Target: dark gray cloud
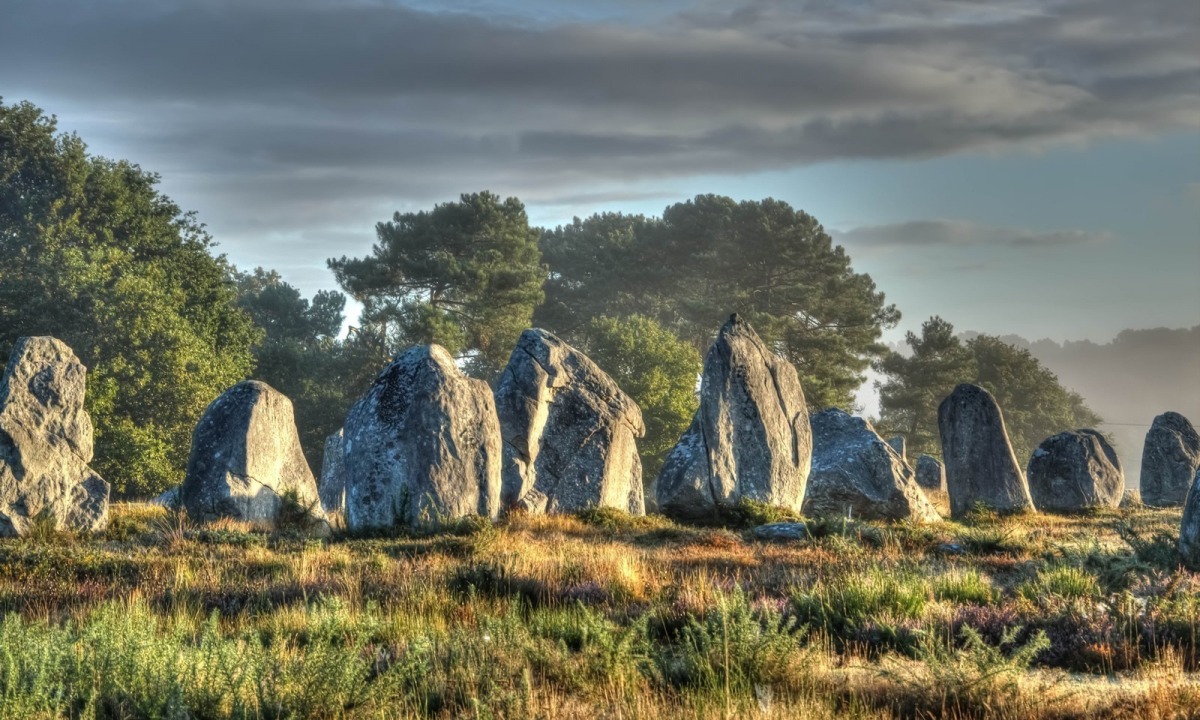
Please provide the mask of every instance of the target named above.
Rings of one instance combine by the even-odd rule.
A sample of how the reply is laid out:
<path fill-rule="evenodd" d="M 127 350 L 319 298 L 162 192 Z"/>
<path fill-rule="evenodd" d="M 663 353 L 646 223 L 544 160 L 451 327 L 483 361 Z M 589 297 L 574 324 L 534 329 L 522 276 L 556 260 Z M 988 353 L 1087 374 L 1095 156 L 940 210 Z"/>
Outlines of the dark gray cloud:
<path fill-rule="evenodd" d="M 1194 0 L 1158 0 L 1153 7 L 1114 0 L 1013 0 L 984 4 L 923 0 L 752 2 L 735 7 L 706 2 L 640 23 L 631 3 L 601 21 L 576 8 L 563 22 L 534 21 L 532 7 L 490 11 L 488 3 L 457 5 L 458 11 L 437 12 L 383 0 L 6 0 L 0 15 L 0 90 L 13 100 L 25 93 L 88 108 L 103 139 L 136 149 L 143 164 L 174 175 L 171 186 L 193 192 L 218 229 L 247 232 L 340 228 L 387 216 L 393 208 L 483 188 L 541 198 L 587 195 L 599 184 L 707 173 L 741 173 L 843 159 L 909 158 L 1200 126 L 1200 60 L 1193 49 L 1200 11 Z"/>
<path fill-rule="evenodd" d="M 995 226 L 960 220 L 937 219 L 914 221 L 892 224 L 860 227 L 834 234 L 838 240 L 854 247 L 904 248 L 909 249 L 922 247 L 943 248 L 977 246 L 999 248 L 1005 247 L 1025 249 L 1050 248 L 1107 242 L 1112 239 L 1109 234 L 1073 229 L 1045 231 L 1036 231 L 1020 228 Z"/>

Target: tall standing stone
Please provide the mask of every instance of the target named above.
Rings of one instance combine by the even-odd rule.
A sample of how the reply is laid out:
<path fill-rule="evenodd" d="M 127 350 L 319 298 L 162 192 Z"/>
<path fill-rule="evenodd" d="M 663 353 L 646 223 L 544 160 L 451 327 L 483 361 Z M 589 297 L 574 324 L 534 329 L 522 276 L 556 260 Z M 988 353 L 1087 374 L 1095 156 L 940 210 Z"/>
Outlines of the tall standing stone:
<path fill-rule="evenodd" d="M 1142 458 L 1140 483 L 1142 501 L 1147 505 L 1158 507 L 1171 507 L 1183 504 L 1196 471 L 1200 464 L 1200 436 L 1187 418 L 1177 412 L 1167 412 L 1156 417 L 1146 436 Z"/>
<path fill-rule="evenodd" d="M 327 531 L 328 527 L 320 503 L 316 483 L 303 453 L 295 423 L 292 403 L 286 396 L 263 382 L 248 380 L 232 386 L 209 405 L 194 430 L 186 476 L 180 490 L 180 500 L 190 516 L 201 523 L 223 518 L 275 526 L 290 501 L 294 502 L 312 530 Z"/>
<path fill-rule="evenodd" d="M 812 463 L 803 505 L 805 515 L 819 517 L 852 517 L 871 520 L 907 520 L 915 522 L 936 522 L 942 519 L 916 483 L 913 472 L 891 442 L 885 442 L 867 421 L 836 409 L 829 409 L 811 416 L 813 444 Z"/>
<path fill-rule="evenodd" d="M 639 515 L 645 512 L 641 464 L 635 441 L 645 433 L 641 412 L 636 403 L 588 357 L 547 331 L 531 328 L 522 333 L 496 389 L 496 403 L 504 444 L 503 505 L 537 513 L 571 512 L 593 507 L 611 507 Z"/>
<path fill-rule="evenodd" d="M 982 387 L 970 384 L 960 384 L 941 403 L 938 410 L 938 423 L 952 516 L 959 519 L 978 503 L 998 512 L 1020 512 L 1034 509 L 1025 476 L 1016 459 L 1009 440 L 1001 411 L 992 395 Z"/>
<path fill-rule="evenodd" d="M 1178 543 L 1178 549 L 1184 564 L 1191 569 L 1200 571 L 1200 468 L 1194 476 L 1191 486 L 1186 499 L 1182 516 L 1181 527 Z"/>
<path fill-rule="evenodd" d="M 657 482 L 659 508 L 662 513 L 681 519 L 702 519 L 710 517 L 720 509 L 734 507 L 744 498 L 800 511 L 812 460 L 812 436 L 805 399 L 795 367 L 769 350 L 747 322 L 734 315 L 721 329 L 705 359 L 699 408 L 691 425 L 667 457 Z"/>
<path fill-rule="evenodd" d="M 1120 461 L 1114 449 L 1099 432 L 1089 429 L 1062 432 L 1044 440 L 1032 454 L 1027 472 L 1030 493 L 1035 505 L 1039 510 L 1070 513 L 1094 508 L 1117 507 L 1123 497 L 1125 482 Z"/>
<path fill-rule="evenodd" d="M 43 516 L 58 529 L 90 532 L 104 529 L 108 524 L 109 485 L 88 466 L 93 454 L 93 426 L 85 409 L 86 369 L 66 344 L 50 336 L 19 338 L 0 379 L 0 536 L 26 535 L 35 519 Z"/>
<path fill-rule="evenodd" d="M 345 500 L 345 471 L 343 437 L 343 430 L 339 430 L 328 436 L 324 446 L 321 475 L 318 485 L 322 506 L 327 513 L 344 510 Z"/>
<path fill-rule="evenodd" d="M 491 390 L 486 383 L 464 376 L 448 352 L 438 345 L 413 347 L 396 358 L 376 379 L 370 389 L 350 410 L 343 429 L 346 524 L 352 530 L 387 529 L 399 526 L 429 525 L 473 515 L 495 518 L 499 513 L 501 441 Z"/>
<path fill-rule="evenodd" d="M 944 466 L 939 460 L 927 454 L 922 454 L 918 457 L 916 469 L 916 478 L 918 485 L 928 490 L 946 492 L 946 475 Z"/>

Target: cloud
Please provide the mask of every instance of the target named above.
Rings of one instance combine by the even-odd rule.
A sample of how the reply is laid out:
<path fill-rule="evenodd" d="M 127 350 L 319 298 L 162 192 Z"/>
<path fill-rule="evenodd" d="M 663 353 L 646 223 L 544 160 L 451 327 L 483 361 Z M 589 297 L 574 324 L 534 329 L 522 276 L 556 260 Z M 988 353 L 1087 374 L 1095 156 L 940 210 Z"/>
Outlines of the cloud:
<path fill-rule="evenodd" d="M 58 102 L 80 109 L 106 147 L 129 148 L 144 165 L 171 176 L 171 189 L 186 189 L 218 231 L 310 230 L 315 221 L 341 227 L 365 211 L 378 220 L 406 203 L 425 204 L 484 187 L 524 197 L 585 196 L 599 185 L 716 173 L 745 173 L 843 159 L 926 158 L 961 152 L 1200 127 L 1200 60 L 1193 50 L 1200 5 L 1186 0 L 1164 0 L 1152 12 L 1122 0 L 1006 0 L 986 4 L 904 0 L 749 2 L 733 8 L 699 0 L 670 14 L 624 2 L 542 16 L 544 8 L 464 1 L 439 12 L 383 0 L 6 0 L 0 31 L 0 60 L 9 101 L 33 93 L 55 112 Z"/>
<path fill-rule="evenodd" d="M 834 234 L 837 240 L 853 247 L 868 248 L 897 248 L 910 249 L 923 247 L 944 248 L 984 246 L 995 248 L 1044 249 L 1106 242 L 1112 239 L 1109 234 L 1074 229 L 1043 231 L 983 224 L 960 220 L 936 219 L 860 227 Z"/>

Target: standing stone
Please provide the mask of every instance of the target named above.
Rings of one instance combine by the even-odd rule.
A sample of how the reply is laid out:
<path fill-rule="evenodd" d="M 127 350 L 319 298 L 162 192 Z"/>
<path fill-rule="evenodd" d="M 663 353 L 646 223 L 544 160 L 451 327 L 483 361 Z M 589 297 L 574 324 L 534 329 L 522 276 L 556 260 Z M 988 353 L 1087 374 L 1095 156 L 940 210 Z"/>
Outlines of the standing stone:
<path fill-rule="evenodd" d="M 1025 477 L 1011 447 L 1001 411 L 992 395 L 980 386 L 960 383 L 941 403 L 938 410 L 938 423 L 952 516 L 959 519 L 978 503 L 998 512 L 1020 512 L 1034 509 Z"/>
<path fill-rule="evenodd" d="M 700 405 L 691 425 L 667 457 L 657 482 L 659 508 L 664 514 L 681 519 L 709 519 L 721 508 L 734 508 L 743 498 L 800 511 L 812 459 L 812 437 L 806 402 L 795 368 L 767 348 L 748 323 L 735 315 L 724 325 L 706 356 L 702 380 Z"/>
<path fill-rule="evenodd" d="M 180 490 L 180 498 L 190 517 L 200 522 L 226 518 L 274 527 L 292 500 L 310 529 L 325 533 L 328 528 L 320 503 L 316 483 L 303 453 L 294 420 L 293 406 L 289 399 L 266 383 L 249 380 L 233 385 L 209 405 L 194 430 L 186 475 Z"/>
<path fill-rule="evenodd" d="M 1193 570 L 1200 570 L 1200 469 L 1195 474 L 1185 502 L 1182 518 L 1178 549 L 1184 565 Z"/>
<path fill-rule="evenodd" d="M 496 390 L 496 403 L 504 444 L 503 505 L 537 513 L 571 512 L 593 507 L 610 507 L 641 515 L 645 510 L 641 463 L 635 440 L 646 433 L 640 409 L 591 359 L 547 331 L 532 328 L 522 333 Z"/>
<path fill-rule="evenodd" d="M 44 518 L 58 529 L 90 532 L 104 529 L 108 524 L 109 485 L 88 466 L 93 454 L 93 426 L 85 409 L 86 369 L 66 344 L 50 336 L 19 338 L 0 379 L 0 536 L 24 536 L 36 518 Z"/>
<path fill-rule="evenodd" d="M 1032 454 L 1027 473 L 1030 493 L 1036 507 L 1040 510 L 1071 513 L 1101 507 L 1118 507 L 1124 492 L 1125 480 L 1119 459 L 1114 449 L 1099 432 L 1089 429 L 1063 432 L 1046 439 Z"/>
<path fill-rule="evenodd" d="M 888 439 L 887 443 L 900 457 L 905 462 L 907 462 L 906 443 L 905 437 L 902 435 L 897 435 Z"/>
<path fill-rule="evenodd" d="M 328 513 L 343 510 L 345 501 L 345 476 L 343 442 L 343 430 L 339 429 L 336 433 L 329 435 L 326 440 L 324 447 L 321 475 L 319 482 L 319 491 L 322 507 Z"/>
<path fill-rule="evenodd" d="M 805 515 L 816 517 L 851 517 L 872 520 L 908 520 L 916 522 L 936 522 L 942 519 L 916 483 L 914 474 L 891 442 L 885 442 L 865 419 L 852 416 L 838 409 L 831 409 L 813 415 L 810 419 L 813 439 L 812 462 L 803 507 Z"/>
<path fill-rule="evenodd" d="M 472 515 L 495 518 L 499 511 L 501 452 L 501 440 L 492 393 L 485 382 L 464 376 L 450 354 L 438 345 L 411 347 L 382 371 L 366 394 L 351 408 L 343 429 L 346 523 L 350 530 L 387 529 L 399 526 L 433 525 Z"/>
<path fill-rule="evenodd" d="M 944 466 L 939 460 L 927 454 L 921 454 L 918 458 L 916 470 L 916 479 L 919 486 L 926 489 L 941 492 L 946 492 L 946 475 Z"/>
<path fill-rule="evenodd" d="M 1183 415 L 1173 412 L 1167 412 L 1156 417 L 1146 436 L 1142 458 L 1140 483 L 1142 499 L 1146 505 L 1157 507 L 1173 507 L 1183 504 L 1196 471 L 1200 464 L 1200 436 L 1190 422 Z"/>

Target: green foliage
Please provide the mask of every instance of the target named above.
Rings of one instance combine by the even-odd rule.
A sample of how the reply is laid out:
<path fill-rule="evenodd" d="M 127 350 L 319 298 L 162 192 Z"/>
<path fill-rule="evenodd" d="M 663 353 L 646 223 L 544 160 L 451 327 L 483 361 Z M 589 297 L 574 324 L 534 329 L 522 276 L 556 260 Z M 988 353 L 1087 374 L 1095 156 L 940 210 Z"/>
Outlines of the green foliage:
<path fill-rule="evenodd" d="M 989 579 L 977 571 L 970 571 L 950 573 L 939 577 L 933 581 L 933 595 L 936 600 L 964 604 L 989 605 L 996 596 L 996 590 Z"/>
<path fill-rule="evenodd" d="M 118 495 L 152 495 L 178 483 L 186 464 L 192 428 L 208 403 L 229 386 L 248 376 L 259 333 L 246 313 L 237 307 L 228 263 L 211 254 L 212 242 L 201 225 L 156 189 L 158 177 L 130 163 L 89 156 L 83 142 L 74 135 L 56 135 L 55 120 L 28 103 L 0 106 L 0 258 L 0 357 L 6 358 L 18 336 L 53 335 L 68 343 L 89 369 L 87 403 L 95 429 L 95 469 L 110 482 Z"/>
<path fill-rule="evenodd" d="M 1070 566 L 1058 566 L 1038 571 L 1036 578 L 1022 585 L 1019 590 L 1020 594 L 1031 601 L 1036 601 L 1052 598 L 1064 600 L 1075 600 L 1100 599 L 1101 589 L 1095 576 L 1081 568 Z"/>
<path fill-rule="evenodd" d="M 908 452 L 913 458 L 922 453 L 940 456 L 940 443 L 937 420 L 938 406 L 957 384 L 974 375 L 974 364 L 970 354 L 954 334 L 952 325 L 936 315 L 923 324 L 920 337 L 910 331 L 905 336 L 912 355 L 906 357 L 894 351 L 889 352 L 875 364 L 875 370 L 887 378 L 886 382 L 876 382 L 882 411 L 881 431 L 888 435 L 901 433 L 905 438 Z"/>
<path fill-rule="evenodd" d="M 665 458 L 689 424 L 698 405 L 696 387 L 701 368 L 700 356 L 693 347 L 678 339 L 653 319 L 640 314 L 624 318 L 593 318 L 583 332 L 581 347 L 640 407 L 647 434 L 637 442 L 645 478 L 652 479 L 657 476 Z"/>
<path fill-rule="evenodd" d="M 735 586 L 732 592 L 720 594 L 714 607 L 702 617 L 689 619 L 678 635 L 675 652 L 658 655 L 659 667 L 665 679 L 672 684 L 699 687 L 715 695 L 748 694 L 779 681 L 780 675 L 802 651 L 799 642 L 807 632 L 794 617 L 788 617 L 769 609 L 755 611 L 740 587 Z"/>
<path fill-rule="evenodd" d="M 661 219 L 603 213 L 545 233 L 540 244 L 550 268 L 545 304 L 537 311 L 537 322 L 574 341 L 593 317 L 641 314 L 652 317 L 700 352 L 706 351 L 716 331 L 733 311 L 749 319 L 766 342 L 798 368 L 811 407 L 849 406 L 871 360 L 881 354 L 880 332 L 898 322 L 899 312 L 884 301 L 868 274 L 855 273 L 843 248 L 836 246 L 815 218 L 774 199 L 739 203 L 727 197 L 704 195 L 666 208 Z"/>
<path fill-rule="evenodd" d="M 792 593 L 792 602 L 798 618 L 815 628 L 822 628 L 834 638 L 849 639 L 854 631 L 862 628 L 869 621 L 890 621 L 918 619 L 925 612 L 931 590 L 921 578 L 909 575 L 896 576 L 877 571 L 860 572 L 816 585 L 809 590 Z"/>
<path fill-rule="evenodd" d="M 955 716 L 972 716 L 985 707 L 995 711 L 1011 710 L 1023 698 L 1020 680 L 1039 654 L 1051 646 L 1045 633 L 1040 631 L 1021 646 L 1015 644 L 1022 629 L 1014 626 L 1005 630 L 998 644 L 990 644 L 973 628 L 964 625 L 960 633 L 961 647 L 932 636 L 928 637 L 919 648 L 918 655 L 923 664 L 920 672 L 903 674 L 903 682 L 920 688 L 919 695 L 934 713 Z M 1048 698 L 1042 697 L 1039 702 L 1044 703 Z"/>
<path fill-rule="evenodd" d="M 369 257 L 332 259 L 328 262 L 340 285 L 363 305 L 362 327 L 393 353 L 413 344 L 439 343 L 453 354 L 470 356 L 469 370 L 477 377 L 491 377 L 503 366 L 520 332 L 529 326 L 533 311 L 543 298 L 542 284 L 546 275 L 537 242 L 537 232 L 530 228 L 523 204 L 515 198 L 502 199 L 488 192 L 461 195 L 460 201 L 437 205 L 430 211 L 394 215 L 393 221 L 377 225 L 378 242 Z"/>
<path fill-rule="evenodd" d="M 992 336 L 977 335 L 965 342 L 953 334 L 953 327 L 940 317 L 934 317 L 923 324 L 921 336 L 909 332 L 906 339 L 911 352 L 908 356 L 892 351 L 876 363 L 874 368 L 886 378 L 876 384 L 880 392 L 881 414 L 879 426 L 887 433 L 905 434 L 910 454 L 926 453 L 940 455 L 937 409 L 941 401 L 957 384 L 967 382 L 980 385 L 992 393 L 1001 409 L 1014 452 L 1022 463 L 1045 438 L 1068 429 L 1092 427 L 1100 422 L 1100 417 L 1085 405 L 1081 396 L 1064 388 L 1056 377 L 1026 350 L 1014 347 Z"/>

